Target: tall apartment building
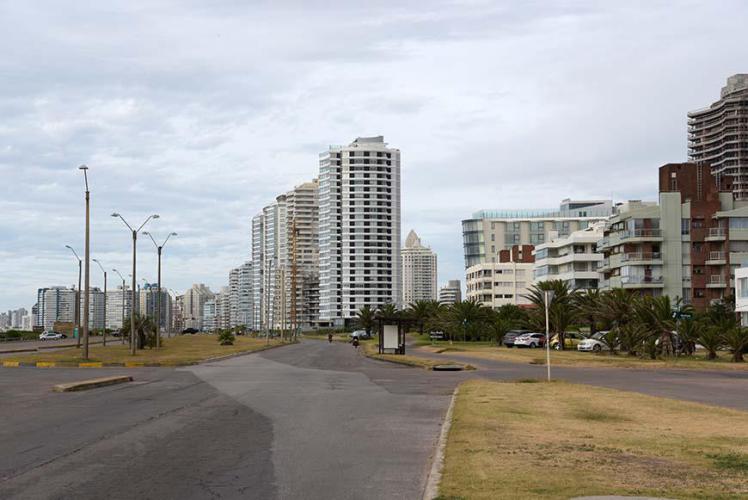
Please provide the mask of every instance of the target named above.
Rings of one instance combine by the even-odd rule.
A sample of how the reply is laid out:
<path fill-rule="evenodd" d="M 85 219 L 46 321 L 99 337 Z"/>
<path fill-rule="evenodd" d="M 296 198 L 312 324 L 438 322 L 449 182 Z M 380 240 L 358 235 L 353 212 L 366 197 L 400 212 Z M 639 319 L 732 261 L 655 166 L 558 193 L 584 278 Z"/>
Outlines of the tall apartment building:
<path fill-rule="evenodd" d="M 688 121 L 689 159 L 693 162 L 706 164 L 710 167 L 719 186 L 731 190 L 736 200 L 748 200 L 748 74 L 737 74 L 727 78 L 727 84 L 721 90 L 720 100 L 712 103 L 709 107 L 689 112 Z"/>
<path fill-rule="evenodd" d="M 516 245 L 509 249 L 499 251 L 496 262 L 483 263 L 472 266 L 466 270 L 466 295 L 468 300 L 475 300 L 488 307 L 495 309 L 507 304 L 525 306 L 531 303 L 526 297 L 532 282 L 532 277 L 534 262 L 532 245 Z"/>
<path fill-rule="evenodd" d="M 124 317 L 125 321 L 130 315 L 132 299 L 132 294 L 125 284 L 124 294 L 122 284 L 114 290 L 107 290 L 106 311 L 106 324 L 107 328 L 114 330 L 122 328 Z"/>
<path fill-rule="evenodd" d="M 203 315 L 202 313 L 203 320 L 202 327 L 202 331 L 207 332 L 214 332 L 217 328 L 216 315 L 217 311 L 216 304 L 217 300 L 216 298 L 217 294 L 211 298 L 206 300 L 203 305 Z"/>
<path fill-rule="evenodd" d="M 238 267 L 231 270 L 229 278 L 230 308 L 230 317 L 229 321 L 230 327 L 234 327 L 243 325 L 251 328 L 253 312 L 253 291 L 252 287 L 253 279 L 253 262 L 246 262 Z"/>
<path fill-rule="evenodd" d="M 734 268 L 748 262 L 748 207 L 734 199 L 726 181 L 721 191 L 716 178 L 706 164 L 683 163 L 665 165 L 659 169 L 659 205 L 644 206 L 637 204 L 621 207 L 618 214 L 609 220 L 598 248 L 605 254 L 600 272 L 604 274 L 600 286 L 604 289 L 619 287 L 637 290 L 646 295 L 667 295 L 674 299 L 679 297 L 701 310 L 713 301 L 722 299 L 731 293 Z"/>
<path fill-rule="evenodd" d="M 162 331 L 168 330 L 171 326 L 171 316 L 172 310 L 171 297 L 166 288 L 162 288 L 159 296 L 158 286 L 155 282 L 151 284 L 145 284 L 141 289 L 139 293 L 139 301 L 138 305 L 140 314 L 146 315 L 148 317 L 155 320 L 158 315 L 158 311 L 160 311 L 160 320 L 159 324 Z M 158 306 L 159 297 L 160 297 L 160 310 Z"/>
<path fill-rule="evenodd" d="M 52 331 L 55 322 L 65 322 L 74 323 L 76 316 L 75 311 L 77 294 L 75 290 L 62 287 L 50 287 L 45 289 L 43 301 L 44 307 L 44 321 L 43 325 L 45 330 Z"/>
<path fill-rule="evenodd" d="M 403 290 L 403 305 L 406 306 L 411 303 L 420 300 L 437 300 L 437 256 L 430 248 L 423 246 L 420 239 L 412 229 L 406 238 L 404 246 L 401 251 Z"/>
<path fill-rule="evenodd" d="M 603 237 L 605 222 L 598 222 L 584 229 L 576 231 L 565 237 L 561 237 L 552 233 L 549 241 L 536 247 L 534 251 L 535 261 L 533 272 L 533 279 L 535 283 L 552 280 L 562 280 L 573 290 L 580 290 L 597 289 L 599 282 L 598 266 L 603 262 L 603 254 L 597 251 L 597 244 Z"/>
<path fill-rule="evenodd" d="M 50 288 L 39 288 L 37 291 L 37 301 L 35 307 L 31 311 L 36 313 L 36 317 L 35 321 L 36 325 L 42 326 L 45 325 L 45 319 L 44 315 L 45 311 L 45 292 Z"/>
<path fill-rule="evenodd" d="M 263 245 L 264 219 L 262 212 L 252 217 L 252 240 L 251 245 L 252 253 L 252 319 L 250 325 L 250 329 L 254 331 L 259 331 L 262 327 L 262 312 L 263 298 L 265 290 Z"/>
<path fill-rule="evenodd" d="M 89 290 L 89 314 L 88 325 L 89 331 L 95 331 L 102 330 L 105 326 L 105 321 L 106 317 L 105 310 L 105 297 L 103 291 L 97 287 L 91 287 Z M 80 311 L 81 325 L 84 321 L 84 300 L 85 296 L 82 292 L 80 304 Z"/>
<path fill-rule="evenodd" d="M 462 220 L 463 242 L 466 268 L 482 263 L 496 262 L 498 252 L 510 248 L 515 245 L 539 245 L 546 242 L 551 232 L 561 237 L 567 236 L 573 232 L 583 229 L 596 222 L 603 221 L 613 213 L 612 200 L 576 200 L 564 199 L 558 210 L 485 210 L 474 213 L 472 219 Z"/>
<path fill-rule="evenodd" d="M 183 318 L 184 328 L 193 328 L 201 331 L 203 327 L 203 309 L 206 301 L 213 298 L 213 293 L 208 287 L 203 284 L 193 284 L 191 288 L 187 290 L 182 297 L 183 313 Z"/>
<path fill-rule="evenodd" d="M 439 289 L 439 294 L 438 299 L 441 304 L 447 305 L 456 303 L 462 300 L 461 288 L 461 284 L 460 280 L 449 280 L 447 284 Z"/>
<path fill-rule="evenodd" d="M 400 230 L 401 207 L 400 198 L 400 150 L 388 147 L 382 136 L 372 137 L 359 137 L 347 146 L 332 146 L 320 155 L 319 197 L 320 283 L 320 320 L 330 324 L 342 324 L 356 316 L 356 312 L 365 305 L 375 307 L 387 303 L 401 304 Z"/>

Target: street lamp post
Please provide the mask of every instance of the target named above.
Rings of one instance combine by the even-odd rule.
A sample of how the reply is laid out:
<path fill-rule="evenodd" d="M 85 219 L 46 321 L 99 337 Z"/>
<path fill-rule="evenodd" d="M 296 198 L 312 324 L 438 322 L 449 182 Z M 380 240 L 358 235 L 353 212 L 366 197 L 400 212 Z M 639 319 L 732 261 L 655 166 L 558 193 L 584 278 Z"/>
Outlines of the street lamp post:
<path fill-rule="evenodd" d="M 78 274 L 78 288 L 76 294 L 74 317 L 76 333 L 77 344 L 77 348 L 81 348 L 80 333 L 80 295 L 81 285 L 82 265 L 82 261 L 79 257 L 71 245 L 65 245 L 65 247 L 71 250 L 75 257 L 78 262 L 79 271 Z"/>
<path fill-rule="evenodd" d="M 136 256 L 137 234 L 151 219 L 158 219 L 160 215 L 156 214 L 150 215 L 137 229 L 133 229 L 119 213 L 113 213 L 111 217 L 120 218 L 132 233 L 132 294 L 130 340 L 130 354 L 135 356 L 136 352 L 135 317 L 136 270 Z"/>
<path fill-rule="evenodd" d="M 101 269 L 103 273 L 104 279 L 104 302 L 103 306 L 104 310 L 104 317 L 103 340 L 103 346 L 106 347 L 107 323 L 107 273 L 98 259 L 91 259 L 98 264 Z"/>
<path fill-rule="evenodd" d="M 85 267 L 85 284 L 84 307 L 83 316 L 84 314 L 83 331 L 83 359 L 87 360 L 89 356 L 89 312 L 90 290 L 90 193 L 87 178 L 87 173 L 88 167 L 83 165 L 78 168 L 83 171 L 86 189 L 85 194 L 85 247 L 84 251 Z"/>
<path fill-rule="evenodd" d="M 125 279 L 117 269 L 113 269 L 112 271 L 118 274 L 122 281 L 121 302 L 121 325 L 120 329 L 121 343 L 124 344 L 124 331 L 123 333 L 125 314 L 125 304 L 126 284 Z"/>
<path fill-rule="evenodd" d="M 161 292 L 161 261 L 162 251 L 171 236 L 177 236 L 176 232 L 169 233 L 164 241 L 161 245 L 158 245 L 150 232 L 145 232 L 142 234 L 149 236 L 157 250 L 158 260 L 158 283 L 156 307 L 156 348 L 160 348 L 160 333 L 161 311 L 161 299 L 162 301 Z"/>

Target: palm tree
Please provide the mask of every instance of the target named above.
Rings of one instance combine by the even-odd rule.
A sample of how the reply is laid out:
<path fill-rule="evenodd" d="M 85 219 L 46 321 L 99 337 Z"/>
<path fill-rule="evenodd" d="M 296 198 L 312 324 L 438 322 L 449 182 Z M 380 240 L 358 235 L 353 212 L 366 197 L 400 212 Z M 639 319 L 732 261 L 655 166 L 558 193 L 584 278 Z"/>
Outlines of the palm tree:
<path fill-rule="evenodd" d="M 153 348 L 155 345 L 155 324 L 148 316 L 135 313 L 134 317 L 135 321 L 136 345 L 136 349 L 143 349 L 146 345 Z M 131 332 L 131 317 L 127 317 L 123 325 L 123 332 Z"/>
<path fill-rule="evenodd" d="M 748 346 L 748 329 L 736 325 L 733 327 L 722 333 L 721 338 L 723 342 L 729 349 L 732 355 L 732 362 L 744 362 L 743 354 Z"/>
<path fill-rule="evenodd" d="M 426 321 L 430 318 L 433 313 L 433 306 L 432 301 L 422 300 L 417 300 L 417 301 L 410 303 L 406 312 L 409 317 L 418 324 L 420 334 L 423 334 Z"/>
<path fill-rule="evenodd" d="M 458 332 L 461 330 L 463 334 L 463 340 L 467 342 L 468 331 L 476 332 L 486 323 L 490 310 L 475 300 L 462 301 L 457 302 L 450 307 L 448 314 L 449 323 L 452 331 Z"/>
<path fill-rule="evenodd" d="M 723 343 L 722 332 L 719 326 L 706 326 L 701 328 L 696 341 L 707 351 L 707 360 L 713 360 L 717 358 L 717 351 L 721 348 Z"/>
<path fill-rule="evenodd" d="M 590 335 L 596 334 L 597 329 L 597 325 L 600 315 L 602 296 L 601 292 L 597 289 L 590 289 L 576 294 L 573 302 L 573 306 L 576 310 L 576 314 L 579 319 L 584 320 L 588 323 L 590 330 Z"/>
<path fill-rule="evenodd" d="M 375 311 L 368 305 L 364 305 L 357 313 L 357 320 L 358 326 L 366 331 L 368 336 L 371 336 L 371 331 L 375 325 L 376 317 Z"/>
<path fill-rule="evenodd" d="M 565 344 L 565 333 L 569 326 L 574 323 L 576 311 L 573 306 L 577 292 L 570 289 L 567 283 L 561 280 L 550 280 L 537 283 L 529 289 L 529 293 L 525 296 L 535 307 L 528 313 L 530 326 L 541 331 L 545 331 L 545 292 L 550 291 L 554 293 L 549 305 L 549 330 L 558 336 L 559 345 L 562 350 Z"/>
<path fill-rule="evenodd" d="M 386 303 L 381 305 L 380 305 L 376 312 L 377 318 L 397 318 L 400 313 L 394 303 Z"/>

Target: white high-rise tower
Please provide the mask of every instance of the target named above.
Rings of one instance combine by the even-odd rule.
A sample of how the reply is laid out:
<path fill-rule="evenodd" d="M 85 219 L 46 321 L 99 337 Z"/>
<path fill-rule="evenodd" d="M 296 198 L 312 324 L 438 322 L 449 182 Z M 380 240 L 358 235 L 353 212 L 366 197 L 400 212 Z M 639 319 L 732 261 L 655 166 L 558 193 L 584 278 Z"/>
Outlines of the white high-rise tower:
<path fill-rule="evenodd" d="M 386 147 L 383 136 L 371 137 L 359 137 L 348 146 L 332 146 L 320 156 L 319 198 L 320 204 L 320 321 L 341 324 L 347 319 L 355 318 L 357 310 L 366 305 L 374 307 L 387 303 L 401 304 L 400 227 L 401 212 L 400 189 L 400 150 Z"/>
<path fill-rule="evenodd" d="M 419 300 L 437 300 L 437 256 L 431 249 L 422 245 L 420 238 L 412 229 L 406 239 L 402 252 L 403 306 Z"/>

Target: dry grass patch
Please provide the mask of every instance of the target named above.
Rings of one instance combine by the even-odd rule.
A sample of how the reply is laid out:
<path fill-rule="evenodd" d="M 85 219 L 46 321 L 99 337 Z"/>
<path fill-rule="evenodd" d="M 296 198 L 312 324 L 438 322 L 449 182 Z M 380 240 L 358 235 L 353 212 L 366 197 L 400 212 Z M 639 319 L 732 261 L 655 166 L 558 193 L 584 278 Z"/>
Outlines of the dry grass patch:
<path fill-rule="evenodd" d="M 137 363 L 184 364 L 194 363 L 215 357 L 253 351 L 261 350 L 267 347 L 266 339 L 237 336 L 233 346 L 221 346 L 218 342 L 216 335 L 185 335 L 162 339 L 162 345 L 160 349 L 150 349 L 138 350 L 135 356 L 129 355 L 129 347 L 120 343 L 119 340 L 110 343 L 105 347 L 97 344 L 90 347 L 89 361 L 109 363 Z M 72 348 L 51 352 L 41 352 L 15 356 L 7 361 L 36 362 L 76 363 L 86 361 L 81 358 L 81 349 Z M 279 340 L 271 340 L 270 345 L 279 345 Z"/>
<path fill-rule="evenodd" d="M 748 498 L 748 413 L 739 411 L 607 389 L 558 382 L 531 384 L 470 381 L 462 384 L 455 406 L 452 426 L 447 443 L 444 474 L 440 487 L 441 498 L 487 499 L 508 498 L 541 499 L 610 494 L 680 498 Z"/>
<path fill-rule="evenodd" d="M 378 354 L 378 344 L 374 339 L 360 343 L 365 355 L 370 358 L 380 360 L 431 370 L 435 366 L 447 364 L 460 364 L 465 370 L 475 370 L 473 366 L 461 363 L 451 363 L 444 361 L 419 357 L 406 355 L 387 354 Z"/>
<path fill-rule="evenodd" d="M 552 350 L 551 355 L 551 365 L 590 367 L 648 368 L 669 368 L 699 370 L 725 370 L 748 371 L 748 363 L 733 363 L 729 361 L 730 355 L 726 353 L 720 353 L 720 357 L 716 360 L 707 360 L 702 353 L 692 357 L 681 357 L 669 359 L 660 359 L 654 360 L 628 356 L 626 354 L 610 355 L 606 353 L 599 353 L 579 352 L 575 350 L 558 351 Z M 545 349 L 527 349 L 498 347 L 486 344 L 456 343 L 449 345 L 446 341 L 433 346 L 424 346 L 419 349 L 429 352 L 457 358 L 462 355 L 485 359 L 543 365 L 545 364 Z"/>

